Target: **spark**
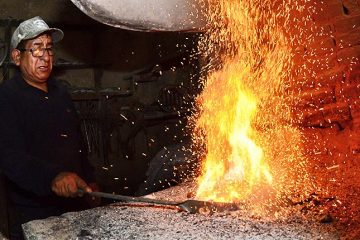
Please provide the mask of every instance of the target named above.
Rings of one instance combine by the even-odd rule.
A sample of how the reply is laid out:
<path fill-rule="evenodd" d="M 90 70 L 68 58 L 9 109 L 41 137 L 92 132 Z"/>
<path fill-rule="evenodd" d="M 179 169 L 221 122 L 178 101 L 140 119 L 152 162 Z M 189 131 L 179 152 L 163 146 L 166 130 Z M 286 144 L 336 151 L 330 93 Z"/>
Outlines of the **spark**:
<path fill-rule="evenodd" d="M 295 97 L 286 90 L 295 80 L 292 74 L 296 72 L 298 78 L 308 79 L 307 75 L 315 74 L 313 65 L 319 63 L 309 58 L 301 65 L 294 68 L 295 49 L 304 49 L 312 43 L 316 35 L 307 30 L 314 26 L 311 17 L 299 14 L 300 18 L 291 12 L 306 12 L 305 1 L 286 0 L 281 2 L 269 0 L 201 0 L 209 6 L 207 14 L 208 21 L 211 25 L 199 43 L 200 55 L 209 61 L 202 69 L 203 90 L 196 100 L 199 111 L 193 115 L 191 121 L 194 125 L 193 140 L 194 146 L 205 150 L 206 154 L 202 163 L 202 173 L 199 178 L 197 198 L 207 200 L 216 200 L 233 202 L 248 199 L 261 189 L 269 189 L 279 196 L 301 191 L 304 195 L 307 187 L 306 160 L 302 153 L 301 133 L 292 125 L 295 121 L 290 113 L 289 101 L 293 101 Z M 309 52 L 310 57 L 317 54 Z M 298 34 L 289 34 L 298 30 Z"/>

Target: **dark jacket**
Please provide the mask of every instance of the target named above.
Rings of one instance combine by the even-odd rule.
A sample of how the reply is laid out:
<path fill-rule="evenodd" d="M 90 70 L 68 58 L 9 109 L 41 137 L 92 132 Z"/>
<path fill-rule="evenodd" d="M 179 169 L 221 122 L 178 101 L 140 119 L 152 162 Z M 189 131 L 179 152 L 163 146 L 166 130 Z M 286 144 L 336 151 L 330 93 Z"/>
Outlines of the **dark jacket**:
<path fill-rule="evenodd" d="M 85 148 L 83 147 L 79 121 L 73 104 L 66 88 L 53 79 L 48 79 L 48 89 L 47 93 L 31 86 L 25 82 L 19 73 L 11 79 L 4 82 L 0 85 L 0 170 L 8 179 L 8 189 L 11 202 L 16 205 L 35 207 L 55 206 L 63 204 L 65 199 L 56 196 L 51 190 L 51 183 L 57 174 L 63 171 L 74 172 L 89 183 L 93 181 L 92 169 L 87 160 Z"/>

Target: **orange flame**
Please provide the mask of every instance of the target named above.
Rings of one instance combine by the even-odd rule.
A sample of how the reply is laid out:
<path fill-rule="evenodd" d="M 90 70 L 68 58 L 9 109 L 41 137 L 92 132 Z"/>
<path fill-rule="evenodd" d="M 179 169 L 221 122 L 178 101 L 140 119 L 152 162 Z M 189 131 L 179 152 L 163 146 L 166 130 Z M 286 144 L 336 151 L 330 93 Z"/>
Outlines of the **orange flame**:
<path fill-rule="evenodd" d="M 233 202 L 249 199 L 260 188 L 268 187 L 280 194 L 284 192 L 291 192 L 300 185 L 305 186 L 304 182 L 307 177 L 305 169 L 305 161 L 301 153 L 301 135 L 298 130 L 291 126 L 291 120 L 288 107 L 285 103 L 288 97 L 285 93 L 287 79 L 289 79 L 292 55 L 284 33 L 279 26 L 280 21 L 285 22 L 288 16 L 289 11 L 285 2 L 281 4 L 268 0 L 209 0 L 207 3 L 209 7 L 208 18 L 212 25 L 199 44 L 205 59 L 209 59 L 209 64 L 206 69 L 210 74 L 204 81 L 204 90 L 198 98 L 200 113 L 196 121 L 196 133 L 203 133 L 194 135 L 195 142 L 205 145 L 206 153 L 202 168 L 202 173 L 198 180 L 197 198 L 205 200 L 211 200 L 223 202 Z M 302 176 L 300 181 L 298 175 Z"/>
<path fill-rule="evenodd" d="M 254 118 L 257 111 L 257 99 L 241 82 L 249 73 L 249 68 L 241 71 L 228 70 L 214 75 L 208 79 L 207 86 L 201 96 L 204 101 L 203 108 L 203 113 L 198 120 L 198 125 L 203 127 L 206 131 L 207 139 L 206 144 L 208 153 L 204 167 L 206 172 L 199 186 L 198 195 L 202 196 L 206 195 L 211 199 L 215 199 L 223 202 L 241 198 L 241 195 L 247 195 L 252 186 L 263 177 L 271 183 L 272 177 L 263 158 L 264 156 L 263 149 L 253 141 L 254 138 L 251 123 Z M 220 192 L 213 192 L 214 188 L 218 188 Z M 237 65 L 231 64 L 229 67 Z"/>

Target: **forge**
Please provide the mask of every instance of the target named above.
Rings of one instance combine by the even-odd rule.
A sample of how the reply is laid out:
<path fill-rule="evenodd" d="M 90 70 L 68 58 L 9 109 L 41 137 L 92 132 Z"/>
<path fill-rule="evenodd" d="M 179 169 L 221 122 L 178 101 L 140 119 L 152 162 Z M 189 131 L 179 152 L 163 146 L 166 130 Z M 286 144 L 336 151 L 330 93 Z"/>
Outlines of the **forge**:
<path fill-rule="evenodd" d="M 298 206 L 292 208 L 293 214 L 291 218 L 280 220 L 258 218 L 245 208 L 229 209 L 211 214 L 204 212 L 200 214 L 191 214 L 164 207 L 135 203 L 131 204 L 115 203 L 108 206 L 79 212 L 67 213 L 59 217 L 54 217 L 43 220 L 38 220 L 27 223 L 23 227 L 27 239 L 339 239 L 339 233 L 332 224 L 325 224 L 320 222 L 326 220 L 323 215 L 309 214 L 305 219 Z M 158 199 L 182 201 L 188 199 L 188 191 L 194 188 L 194 184 L 189 182 L 147 196 Z"/>
<path fill-rule="evenodd" d="M 360 1 L 352 0 L 282 0 L 241 0 L 237 1 L 221 0 L 203 0 L 201 6 L 207 6 L 205 16 L 207 24 L 199 43 L 199 56 L 203 62 L 201 92 L 196 98 L 194 109 L 199 110 L 188 119 L 193 133 L 192 157 L 199 161 L 200 168 L 193 178 L 177 186 L 145 196 L 151 198 L 179 202 L 195 199 L 207 202 L 224 202 L 236 204 L 236 208 L 213 211 L 206 209 L 194 214 L 154 204 L 134 203 L 118 203 L 77 213 L 68 213 L 61 216 L 27 223 L 23 226 L 27 239 L 226 239 L 356 239 L 360 238 L 360 77 Z"/>

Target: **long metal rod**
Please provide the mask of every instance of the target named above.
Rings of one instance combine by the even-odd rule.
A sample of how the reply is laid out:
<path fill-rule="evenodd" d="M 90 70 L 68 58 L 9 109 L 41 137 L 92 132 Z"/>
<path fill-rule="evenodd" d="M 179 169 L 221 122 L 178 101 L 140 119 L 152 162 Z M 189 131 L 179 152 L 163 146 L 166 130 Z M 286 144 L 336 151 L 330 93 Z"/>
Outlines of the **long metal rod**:
<path fill-rule="evenodd" d="M 154 204 L 161 205 L 173 206 L 177 206 L 181 203 L 171 201 L 161 200 L 148 198 L 142 197 L 133 197 L 122 195 L 108 193 L 102 192 L 92 192 L 88 193 L 85 194 L 89 194 L 91 196 L 105 198 L 109 199 L 118 200 L 126 202 L 137 202 Z"/>
<path fill-rule="evenodd" d="M 234 203 L 227 203 L 211 202 L 196 200 L 187 200 L 183 202 L 177 202 L 162 200 L 148 198 L 142 197 L 133 197 L 101 192 L 91 192 L 87 194 L 91 196 L 104 198 L 123 201 L 123 202 L 144 203 L 166 206 L 170 207 L 174 207 L 180 210 L 190 213 L 201 213 L 202 211 L 210 213 L 222 211 L 227 210 L 238 210 L 238 204 Z M 79 193 L 84 193 L 82 190 L 78 190 Z"/>

